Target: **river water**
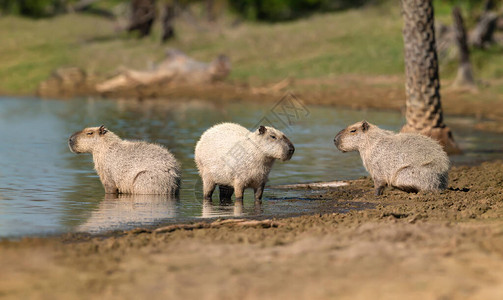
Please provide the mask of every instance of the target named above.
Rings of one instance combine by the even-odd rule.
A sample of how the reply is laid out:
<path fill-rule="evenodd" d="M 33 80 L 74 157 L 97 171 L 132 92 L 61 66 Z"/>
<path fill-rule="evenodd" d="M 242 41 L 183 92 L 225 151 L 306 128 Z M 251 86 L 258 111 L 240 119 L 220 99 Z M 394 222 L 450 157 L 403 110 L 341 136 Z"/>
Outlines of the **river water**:
<path fill-rule="evenodd" d="M 201 184 L 193 159 L 194 146 L 200 136 L 206 129 L 219 122 L 237 122 L 250 129 L 260 125 L 273 126 L 283 131 L 295 145 L 296 151 L 291 161 L 276 163 L 270 175 L 269 186 L 308 182 L 354 179 L 366 174 L 357 153 L 340 153 L 332 143 L 336 133 L 349 124 L 365 119 L 386 129 L 397 130 L 404 122 L 403 117 L 397 112 L 361 111 L 303 105 L 301 101 L 293 97 L 288 97 L 275 104 L 239 103 L 216 104 L 197 100 L 155 101 L 142 101 L 79 99 L 68 101 L 53 100 L 0 98 L 0 237 L 16 237 L 30 235 L 43 235 L 74 231 L 82 231 L 94 233 L 163 223 L 186 221 L 208 218 L 239 216 L 271 217 L 328 211 L 344 211 L 361 208 L 362 204 L 347 203 L 344 198 L 339 201 L 313 200 L 309 191 L 266 188 L 262 205 L 254 205 L 252 190 L 247 190 L 243 205 L 231 203 L 220 203 L 216 194 L 211 205 L 203 205 L 201 198 Z M 66 141 L 73 132 L 102 123 L 124 139 L 136 139 L 159 143 L 169 148 L 182 164 L 183 174 L 181 195 L 178 200 L 155 196 L 135 196 L 107 197 L 93 168 L 91 156 L 87 154 L 76 155 L 70 152 Z M 470 163 L 503 157 L 503 135 L 472 130 L 473 120 L 466 118 L 447 118 L 447 122 L 453 129 L 457 140 L 465 151 L 465 155 L 452 157 L 454 163 Z"/>

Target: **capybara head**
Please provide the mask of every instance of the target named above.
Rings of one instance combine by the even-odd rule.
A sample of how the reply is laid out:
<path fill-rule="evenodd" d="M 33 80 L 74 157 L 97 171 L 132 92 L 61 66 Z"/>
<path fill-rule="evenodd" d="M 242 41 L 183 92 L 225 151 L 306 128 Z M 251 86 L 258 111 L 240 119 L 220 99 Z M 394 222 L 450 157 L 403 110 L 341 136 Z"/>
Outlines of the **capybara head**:
<path fill-rule="evenodd" d="M 104 125 L 98 127 L 94 127 L 86 128 L 81 131 L 75 133 L 69 138 L 68 143 L 70 150 L 74 153 L 88 153 L 92 152 L 95 147 L 99 144 L 101 144 L 103 138 L 110 132 L 106 129 Z"/>
<path fill-rule="evenodd" d="M 270 127 L 261 126 L 253 133 L 258 137 L 255 139 L 258 145 L 257 145 L 266 156 L 285 161 L 290 160 L 295 150 L 294 146 L 290 140 L 280 131 L 274 128 Z"/>
<path fill-rule="evenodd" d="M 342 130 L 335 136 L 334 141 L 335 146 L 341 151 L 344 152 L 355 151 L 359 150 L 359 148 L 364 138 L 365 133 L 368 131 L 371 125 L 365 120 L 360 122 L 353 124 Z"/>

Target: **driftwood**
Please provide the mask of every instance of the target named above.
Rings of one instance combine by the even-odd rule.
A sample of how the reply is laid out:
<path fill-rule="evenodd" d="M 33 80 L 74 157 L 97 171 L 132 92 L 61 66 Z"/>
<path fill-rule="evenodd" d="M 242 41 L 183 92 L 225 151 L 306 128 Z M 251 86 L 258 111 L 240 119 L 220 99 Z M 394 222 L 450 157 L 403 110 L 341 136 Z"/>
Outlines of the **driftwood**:
<path fill-rule="evenodd" d="M 176 50 L 172 50 L 168 52 L 166 59 L 156 66 L 153 70 L 147 71 L 143 71 L 128 69 L 115 76 L 95 86 L 96 90 L 100 93 L 114 92 L 119 90 L 163 84 L 183 83 L 196 84 L 204 84 L 213 82 L 224 79 L 230 73 L 230 64 L 229 60 L 225 55 L 221 55 L 212 62 L 208 63 L 199 62 Z"/>
<path fill-rule="evenodd" d="M 278 93 L 285 89 L 286 88 L 291 85 L 293 80 L 291 78 L 287 78 L 268 86 L 262 87 L 251 87 L 250 90 L 252 94 L 269 94 Z"/>
<path fill-rule="evenodd" d="M 271 186 L 271 188 L 278 189 L 320 189 L 335 188 L 349 185 L 349 183 L 348 182 L 340 181 L 332 181 L 328 182 L 317 182 L 298 184 L 293 184 L 281 185 Z"/>
<path fill-rule="evenodd" d="M 54 71 L 49 78 L 38 85 L 37 96 L 48 98 L 66 98 L 89 95 L 119 95 L 133 97 L 143 97 L 146 93 L 151 96 L 166 94 L 171 87 L 182 86 L 195 86 L 209 84 L 222 80 L 229 74 L 231 68 L 229 59 L 223 54 L 210 63 L 199 62 L 176 50 L 167 51 L 167 57 L 151 70 L 140 70 L 126 69 L 117 75 L 105 80 L 99 80 L 95 74 L 89 74 L 79 68 L 61 68 Z"/>
<path fill-rule="evenodd" d="M 215 221 L 211 223 L 207 223 L 203 222 L 192 224 L 181 224 L 171 225 L 163 227 L 158 228 L 153 231 L 155 233 L 166 233 L 175 231 L 180 230 L 193 230 L 207 228 L 230 227 L 250 227 L 267 228 L 278 227 L 282 224 L 271 220 L 257 220 L 235 219 L 226 219 L 228 220 Z"/>

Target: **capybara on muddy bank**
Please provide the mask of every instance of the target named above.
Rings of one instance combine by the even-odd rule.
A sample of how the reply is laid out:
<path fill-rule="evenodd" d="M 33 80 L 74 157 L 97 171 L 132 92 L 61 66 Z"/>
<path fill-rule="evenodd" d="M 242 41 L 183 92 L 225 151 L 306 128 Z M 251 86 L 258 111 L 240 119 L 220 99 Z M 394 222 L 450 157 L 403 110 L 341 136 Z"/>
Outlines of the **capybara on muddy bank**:
<path fill-rule="evenodd" d="M 428 191 L 435 191 L 447 188 L 448 180 L 449 158 L 438 142 L 428 137 L 419 134 L 407 133 L 395 133 L 391 131 L 381 129 L 365 121 L 362 121 L 349 126 L 338 133 L 334 140 L 336 147 L 343 152 L 359 151 L 364 166 L 374 180 L 375 195 L 381 195 L 387 185 L 409 192 Z"/>
<path fill-rule="evenodd" d="M 92 153 L 95 168 L 107 193 L 142 194 L 164 194 L 177 195 L 180 187 L 180 166 L 173 155 L 165 148 L 159 145 L 138 141 L 131 141 L 123 140 L 103 126 L 87 128 L 73 134 L 69 139 L 68 144 L 73 153 Z"/>
<path fill-rule="evenodd" d="M 274 128 L 261 126 L 256 131 L 252 132 L 240 125 L 231 123 L 224 123 L 213 126 L 203 133 L 195 148 L 195 160 L 203 182 L 203 193 L 205 199 L 211 199 L 215 186 L 219 184 L 221 197 L 230 197 L 234 191 L 237 199 L 242 199 L 245 188 L 254 188 L 255 200 L 260 201 L 262 197 L 264 187 L 271 169 L 276 159 L 284 161 L 291 159 L 295 149 L 290 140 L 280 131 Z"/>

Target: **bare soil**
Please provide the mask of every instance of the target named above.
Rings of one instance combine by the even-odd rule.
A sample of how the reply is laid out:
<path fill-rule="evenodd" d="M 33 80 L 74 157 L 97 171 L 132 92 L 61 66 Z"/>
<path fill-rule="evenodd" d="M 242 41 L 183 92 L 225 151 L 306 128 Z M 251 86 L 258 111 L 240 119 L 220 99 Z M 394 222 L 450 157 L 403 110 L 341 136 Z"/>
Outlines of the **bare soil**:
<path fill-rule="evenodd" d="M 141 229 L 101 236 L 73 234 L 50 238 L 28 238 L 17 241 L 0 241 L 0 299 L 260 299 L 503 299 L 503 162 L 497 161 L 469 167 L 454 167 L 450 173 L 450 189 L 443 192 L 410 194 L 388 188 L 382 197 L 373 197 L 372 182 L 368 178 L 352 181 L 349 185 L 318 194 L 334 205 L 347 200 L 374 203 L 376 208 L 353 212 L 304 216 L 243 224 L 222 222 L 173 227 L 163 230 Z"/>

